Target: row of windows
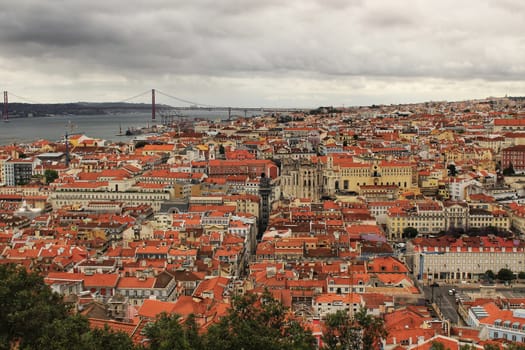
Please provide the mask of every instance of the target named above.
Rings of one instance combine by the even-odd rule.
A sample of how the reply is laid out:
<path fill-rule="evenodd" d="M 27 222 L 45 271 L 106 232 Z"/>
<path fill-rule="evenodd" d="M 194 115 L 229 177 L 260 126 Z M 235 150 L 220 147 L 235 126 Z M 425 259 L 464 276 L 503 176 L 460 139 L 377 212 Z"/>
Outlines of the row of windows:
<path fill-rule="evenodd" d="M 515 342 L 525 342 L 525 336 L 520 336 L 514 335 L 514 334 L 509 337 L 510 336 L 506 333 L 502 333 L 502 338 L 507 340 L 511 340 Z M 498 332 L 494 332 L 494 339 L 500 338 L 499 334 Z"/>

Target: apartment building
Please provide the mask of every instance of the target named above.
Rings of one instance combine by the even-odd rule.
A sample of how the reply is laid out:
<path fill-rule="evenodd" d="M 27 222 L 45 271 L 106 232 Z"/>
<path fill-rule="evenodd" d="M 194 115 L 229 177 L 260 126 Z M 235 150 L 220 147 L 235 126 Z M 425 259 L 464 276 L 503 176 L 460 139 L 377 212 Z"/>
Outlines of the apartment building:
<path fill-rule="evenodd" d="M 358 294 L 336 294 L 326 293 L 315 296 L 312 301 L 312 307 L 315 317 L 325 318 L 329 314 L 333 314 L 339 311 L 344 311 L 348 313 L 352 316 L 362 307 L 364 307 L 364 302 L 362 296 Z"/>
<path fill-rule="evenodd" d="M 37 163 L 34 159 L 13 159 L 11 160 L 5 160 L 3 163 L 3 174 L 2 174 L 4 183 L 8 186 L 24 185 L 29 183 L 32 177 L 34 169 Z"/>
<path fill-rule="evenodd" d="M 400 206 L 391 207 L 387 212 L 387 218 L 386 222 L 389 239 L 394 240 L 398 240 L 403 238 L 403 230 L 408 227 L 414 227 L 419 233 L 426 234 L 436 234 L 445 229 L 445 211 L 442 203 L 438 201 L 424 201 L 412 203 L 413 205 L 404 207 Z"/>
<path fill-rule="evenodd" d="M 469 326 L 482 329 L 485 334 L 487 334 L 489 339 L 500 339 L 505 341 L 509 341 L 521 343 L 525 343 L 525 313 L 523 309 L 504 309 L 499 307 L 496 303 L 491 301 L 481 304 L 475 304 L 469 308 L 468 313 L 467 322 Z"/>
<path fill-rule="evenodd" d="M 451 281 L 470 280 L 476 280 L 489 269 L 497 273 L 500 269 L 505 268 L 517 273 L 525 270 L 525 242 L 520 240 L 503 238 L 494 236 L 480 237 L 462 237 L 457 239 L 450 236 L 445 236 L 434 238 L 415 238 L 407 243 L 407 263 L 419 280 Z"/>
<path fill-rule="evenodd" d="M 128 206 L 148 205 L 152 207 L 155 212 L 159 211 L 163 203 L 174 198 L 173 188 L 167 185 L 157 184 L 127 184 L 124 186 L 117 184 L 112 184 L 112 181 L 89 181 L 79 182 L 65 183 L 58 184 L 54 189 L 49 198 L 54 210 L 64 206 L 76 207 L 80 208 L 86 206 L 91 202 L 95 201 L 99 201 L 107 202 L 111 201 L 123 203 Z"/>
<path fill-rule="evenodd" d="M 420 234 L 427 235 L 438 234 L 439 232 L 457 228 L 465 229 L 493 227 L 503 230 L 509 230 L 511 226 L 511 221 L 509 216 L 506 211 L 496 206 L 488 205 L 481 207 L 476 204 L 463 202 L 449 201 L 451 202 L 427 201 L 414 202 L 409 205 L 398 205 L 388 208 L 386 215 L 386 223 L 389 240 L 398 240 L 403 238 L 403 232 L 405 228 L 410 227 L 415 228 Z"/>
<path fill-rule="evenodd" d="M 126 277 L 120 277 L 115 289 L 117 293 L 129 299 L 131 305 L 138 306 L 142 305 L 145 299 L 154 299 L 164 301 L 173 301 L 176 299 L 176 295 L 175 291 L 177 284 L 174 276 L 165 271 L 154 277 L 140 273 L 136 276 Z"/>
<path fill-rule="evenodd" d="M 511 165 L 516 173 L 521 173 L 525 172 L 525 145 L 517 145 L 510 147 L 506 148 L 501 151 L 502 155 L 501 160 L 501 169 L 508 169 Z"/>

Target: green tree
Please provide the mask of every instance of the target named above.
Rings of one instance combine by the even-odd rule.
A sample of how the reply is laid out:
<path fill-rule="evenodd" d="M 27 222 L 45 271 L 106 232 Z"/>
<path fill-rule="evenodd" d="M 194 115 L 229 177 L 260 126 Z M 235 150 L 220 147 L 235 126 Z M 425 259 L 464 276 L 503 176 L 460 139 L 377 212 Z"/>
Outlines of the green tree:
<path fill-rule="evenodd" d="M 496 276 L 497 278 L 498 279 L 502 281 L 510 281 L 514 279 L 515 278 L 514 274 L 510 269 L 506 268 L 503 268 L 499 270 Z"/>
<path fill-rule="evenodd" d="M 489 281 L 493 281 L 496 277 L 496 275 L 493 271 L 489 269 L 489 271 L 488 269 L 485 273 L 486 280 L 487 278 Z"/>
<path fill-rule="evenodd" d="M 288 320 L 286 316 L 286 310 L 281 303 L 272 298 L 269 293 L 265 293 L 261 299 L 255 295 L 250 294 L 234 298 L 233 304 L 227 315 L 218 322 L 210 327 L 204 339 L 206 349 L 229 350 L 250 349 L 281 350 L 290 350 L 294 349 L 305 350 L 315 349 L 315 340 L 310 331 L 305 330 L 300 324 L 293 320 Z"/>
<path fill-rule="evenodd" d="M 506 176 L 510 176 L 515 174 L 515 171 L 512 163 L 509 163 L 509 166 L 507 168 L 503 169 L 503 175 Z"/>
<path fill-rule="evenodd" d="M 487 344 L 484 346 L 484 350 L 500 350 L 500 349 L 499 345 L 491 344 Z"/>
<path fill-rule="evenodd" d="M 460 350 L 475 350 L 476 348 L 474 346 L 467 344 L 463 345 L 461 345 L 460 348 Z"/>
<path fill-rule="evenodd" d="M 444 344 L 438 341 L 433 341 L 431 345 L 430 350 L 446 350 Z"/>
<path fill-rule="evenodd" d="M 176 315 L 170 315 L 163 313 L 159 316 L 158 316 L 155 322 L 148 325 L 145 329 L 146 336 L 150 341 L 150 348 L 157 350 L 170 350 L 174 349 L 181 350 L 191 350 L 190 345 L 180 321 L 180 316 Z"/>
<path fill-rule="evenodd" d="M 416 228 L 412 227 L 405 227 L 403 230 L 403 237 L 411 239 L 411 238 L 415 238 L 418 234 L 418 230 Z"/>
<path fill-rule="evenodd" d="M 525 273 L 524 271 L 520 271 L 522 272 L 519 272 L 518 277 L 520 279 L 525 279 Z"/>
<path fill-rule="evenodd" d="M 362 307 L 355 315 L 355 320 L 362 330 L 362 339 L 364 349 L 374 349 L 378 347 L 382 339 L 387 337 L 387 333 L 384 325 L 384 321 L 382 318 L 371 316 L 373 315 L 368 314 L 366 308 Z"/>
<path fill-rule="evenodd" d="M 455 164 L 452 163 L 447 166 L 448 171 L 448 175 L 453 177 L 457 175 L 457 170 Z"/>
<path fill-rule="evenodd" d="M 74 350 L 105 350 L 109 349 L 124 350 L 130 350 L 134 349 L 133 343 L 127 334 L 114 332 L 108 329 L 90 329 L 88 320 L 84 317 L 79 315 L 70 315 L 64 305 L 60 296 L 52 292 L 50 288 L 43 282 L 43 278 L 35 273 L 29 273 L 23 268 L 12 265 L 0 265 L 0 306 L 2 311 L 0 315 L 0 349 L 7 349 L 18 348 L 23 350 L 35 349 Z"/>
<path fill-rule="evenodd" d="M 225 153 L 225 147 L 221 144 L 220 143 L 219 149 L 219 153 L 220 155 L 224 155 Z"/>
<path fill-rule="evenodd" d="M 57 318 L 51 323 L 42 325 L 43 329 L 43 334 L 37 341 L 37 348 L 44 349 L 67 350 L 70 349 L 72 344 L 78 344 L 78 346 L 84 345 L 82 335 L 90 331 L 88 320 L 84 317 L 77 315 L 64 318 Z"/>
<path fill-rule="evenodd" d="M 328 349 L 332 350 L 347 349 L 351 350 L 370 349 L 375 349 L 379 347 L 381 340 L 387 336 L 387 332 L 384 326 L 384 321 L 380 318 L 368 314 L 366 308 L 361 308 L 352 319 L 346 311 L 339 311 L 333 314 L 328 314 L 325 322 L 326 330 L 323 339 Z"/>
<path fill-rule="evenodd" d="M 134 350 L 134 344 L 128 335 L 122 332 L 113 332 L 107 325 L 102 329 L 90 329 L 89 322 L 85 317 L 79 315 L 75 315 L 62 319 L 56 319 L 49 325 L 42 325 L 44 328 L 44 334 L 37 340 L 37 349 L 71 350 L 73 344 L 75 350 L 105 350 L 109 349 L 116 350 Z"/>
<path fill-rule="evenodd" d="M 141 140 L 141 141 L 136 142 L 135 145 L 135 149 L 143 148 L 144 146 L 148 144 L 146 141 Z"/>
<path fill-rule="evenodd" d="M 47 185 L 48 184 L 54 182 L 59 176 L 57 171 L 56 170 L 48 169 L 44 171 L 44 177 Z"/>
<path fill-rule="evenodd" d="M 84 333 L 82 337 L 82 341 L 85 347 L 85 350 L 134 350 L 135 347 L 130 337 L 126 333 L 120 332 L 114 332 L 107 325 L 102 329 L 92 329 L 88 332 Z M 70 349 L 71 347 L 67 348 Z"/>
<path fill-rule="evenodd" d="M 199 328 L 196 321 L 194 314 L 190 314 L 186 320 L 184 324 L 185 333 L 188 340 L 189 346 L 192 350 L 200 350 L 204 349 L 204 345 L 203 340 L 199 333 Z"/>
<path fill-rule="evenodd" d="M 338 310 L 336 313 L 328 314 L 325 320 L 326 329 L 323 335 L 323 342 L 328 350 L 356 349 L 360 349 L 362 341 L 362 334 L 361 330 L 353 321 L 346 311 Z"/>
<path fill-rule="evenodd" d="M 35 273 L 29 273 L 22 267 L 9 264 L 0 266 L 0 311 L 0 349 L 9 349 L 15 343 L 19 343 L 19 349 L 37 349 L 39 339 L 45 335 L 46 329 L 45 325 L 51 324 L 57 320 L 63 320 L 67 318 L 68 314 L 60 296 L 52 292 L 50 288 L 45 284 L 42 277 Z"/>

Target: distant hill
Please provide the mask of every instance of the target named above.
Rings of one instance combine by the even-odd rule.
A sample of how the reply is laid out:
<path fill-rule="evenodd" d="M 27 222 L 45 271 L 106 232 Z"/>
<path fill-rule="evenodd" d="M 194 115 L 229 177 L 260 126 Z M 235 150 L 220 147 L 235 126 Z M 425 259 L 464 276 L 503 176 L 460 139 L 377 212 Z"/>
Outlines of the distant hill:
<path fill-rule="evenodd" d="M 75 103 L 43 104 L 13 103 L 9 103 L 9 117 L 41 117 L 57 115 L 85 115 L 106 114 L 110 114 L 128 112 L 142 111 L 146 112 L 151 110 L 151 104 L 137 103 L 114 103 L 110 102 L 106 103 L 98 103 L 79 102 Z M 159 104 L 155 106 L 158 110 L 169 109 L 171 106 Z"/>

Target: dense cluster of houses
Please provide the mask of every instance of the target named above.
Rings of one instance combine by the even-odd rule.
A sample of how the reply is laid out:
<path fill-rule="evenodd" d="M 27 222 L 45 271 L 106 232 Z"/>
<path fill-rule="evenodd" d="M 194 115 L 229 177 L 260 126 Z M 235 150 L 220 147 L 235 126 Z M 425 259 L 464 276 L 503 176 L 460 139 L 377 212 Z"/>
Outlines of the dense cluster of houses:
<path fill-rule="evenodd" d="M 0 145 L 0 263 L 16 263 L 43 274 L 48 285 L 97 327 L 106 325 L 126 332 L 139 342 L 143 326 L 162 312 L 180 314 L 184 319 L 192 313 L 203 330 L 224 316 L 236 294 L 269 292 L 309 326 L 321 342 L 325 316 L 340 310 L 353 314 L 362 308 L 383 319 L 390 336 L 383 343 L 385 349 L 427 349 L 437 338 L 453 350 L 468 341 L 474 345 L 492 339 L 525 342 L 525 312 L 511 300 L 493 299 L 460 305 L 460 312 L 468 327 L 461 328 L 435 316 L 425 305 L 421 284 L 431 281 L 444 282 L 477 281 L 488 270 L 510 269 L 516 275 L 525 271 L 524 242 L 520 237 L 525 231 L 525 179 L 519 175 L 525 171 L 525 116 L 519 112 L 521 102 L 506 98 L 460 102 L 350 108 L 320 114 L 292 113 L 284 122 L 279 114 L 222 121 L 200 120 L 190 125 L 158 128 L 164 131 L 119 144 L 75 134 L 57 143 L 42 139 L 29 144 Z"/>

